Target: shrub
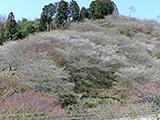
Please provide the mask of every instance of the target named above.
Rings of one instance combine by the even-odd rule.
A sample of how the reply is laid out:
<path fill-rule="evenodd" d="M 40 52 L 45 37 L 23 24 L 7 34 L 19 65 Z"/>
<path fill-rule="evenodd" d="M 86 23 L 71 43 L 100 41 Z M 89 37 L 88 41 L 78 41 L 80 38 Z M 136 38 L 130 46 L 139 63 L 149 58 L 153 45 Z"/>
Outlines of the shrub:
<path fill-rule="evenodd" d="M 13 35 L 13 40 L 16 40 L 25 38 L 27 36 L 27 32 L 23 30 L 20 30 Z"/>
<path fill-rule="evenodd" d="M 134 33 L 133 32 L 128 30 L 129 31 L 125 30 L 127 31 L 120 31 L 121 34 L 126 36 L 132 38 L 134 37 Z"/>
<path fill-rule="evenodd" d="M 14 94 L 6 98 L 5 101 L 4 101 L 0 103 L 0 107 L 4 109 L 2 109 L 0 110 L 0 114 L 9 113 L 16 114 L 20 113 L 21 114 L 28 114 L 26 113 L 33 115 L 34 113 L 46 115 L 56 117 L 64 117 L 64 112 L 58 99 L 57 98 L 45 95 L 43 93 L 39 92 L 33 93 L 35 92 L 25 92 L 21 94 Z"/>
<path fill-rule="evenodd" d="M 63 107 L 66 107 L 70 105 L 70 106 L 76 104 L 77 102 L 77 97 L 75 95 L 71 94 L 65 94 L 60 96 L 60 100 L 62 104 Z"/>
<path fill-rule="evenodd" d="M 80 11 L 80 19 L 83 20 L 84 20 L 84 19 L 89 17 L 89 13 L 85 7 L 82 7 Z"/>
<path fill-rule="evenodd" d="M 129 86 L 133 86 L 133 85 L 138 83 L 139 84 L 145 82 L 146 82 L 152 79 L 152 70 L 148 68 L 145 66 L 137 65 L 139 66 L 132 66 L 128 68 L 121 68 L 117 71 L 116 75 L 118 75 L 120 80 L 123 85 Z"/>
<path fill-rule="evenodd" d="M 95 90 L 97 89 L 110 88 L 112 87 L 114 82 L 116 78 L 112 72 L 108 70 L 103 69 L 99 67 L 94 66 L 92 67 L 82 67 L 78 69 L 76 68 L 71 67 L 70 71 L 71 79 L 73 79 L 75 82 L 75 91 L 77 91 L 78 93 L 78 91 L 82 92 L 87 91 L 88 93 L 93 91 L 89 91 L 92 89 L 96 89 Z"/>

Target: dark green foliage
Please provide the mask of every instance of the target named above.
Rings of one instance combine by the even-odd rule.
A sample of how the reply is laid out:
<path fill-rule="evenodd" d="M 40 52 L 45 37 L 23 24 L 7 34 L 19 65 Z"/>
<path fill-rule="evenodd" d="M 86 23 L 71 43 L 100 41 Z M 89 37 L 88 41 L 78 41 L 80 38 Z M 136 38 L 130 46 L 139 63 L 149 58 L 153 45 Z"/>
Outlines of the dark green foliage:
<path fill-rule="evenodd" d="M 13 13 L 14 12 L 10 12 L 8 16 L 7 21 L 15 21 L 15 17 Z"/>
<path fill-rule="evenodd" d="M 47 30 L 47 26 L 45 16 L 41 16 L 40 23 L 39 25 L 40 31 L 46 31 Z"/>
<path fill-rule="evenodd" d="M 72 105 L 77 103 L 77 99 L 76 96 L 75 96 L 71 94 L 65 94 L 67 95 L 62 95 L 60 96 L 60 100 L 62 104 L 63 107 L 65 107 L 69 105 Z"/>
<path fill-rule="evenodd" d="M 103 16 L 114 14 L 112 13 L 117 13 L 118 15 L 118 11 L 117 7 L 113 1 L 109 0 L 96 0 L 91 3 L 89 8 L 87 9 L 83 7 L 82 6 L 81 12 L 79 6 L 75 0 L 71 0 L 70 4 L 69 5 L 67 1 L 61 0 L 61 1 L 54 4 L 45 5 L 42 12 L 40 22 L 39 27 L 41 31 L 49 31 L 54 27 L 53 23 L 55 23 L 56 27 L 59 28 L 64 28 L 66 23 L 68 20 L 72 20 L 73 22 L 77 21 L 82 20 L 85 18 L 94 19 L 100 19 L 105 17 Z M 55 22 L 54 20 L 55 17 Z"/>
<path fill-rule="evenodd" d="M 4 38 L 8 40 L 13 40 L 13 37 L 16 32 L 18 32 L 19 28 L 17 22 L 16 23 L 15 18 L 13 12 L 11 12 L 8 16 L 6 23 L 4 34 Z"/>
<path fill-rule="evenodd" d="M 4 39 L 4 30 L 1 30 L 0 33 L 0 45 L 2 45 L 4 41 L 5 37 Z"/>
<path fill-rule="evenodd" d="M 14 39 L 13 37 L 14 40 L 19 39 L 25 38 L 26 36 L 35 32 L 38 32 L 39 30 L 39 28 L 37 24 L 39 24 L 35 21 L 29 21 L 27 20 L 23 21 L 23 20 L 19 22 L 18 23 L 20 27 L 20 30 L 18 31 L 14 34 Z"/>
<path fill-rule="evenodd" d="M 113 14 L 115 6 L 114 8 L 114 5 L 116 5 L 112 3 L 115 3 L 110 0 L 95 0 L 97 1 L 93 1 L 90 5 L 90 8 L 89 8 L 92 20 L 93 19 L 99 19 L 104 18 L 104 16 Z"/>
<path fill-rule="evenodd" d="M 97 10 L 96 6 L 97 8 L 96 1 L 92 1 L 89 8 L 91 18 L 93 19 L 100 18 L 98 17 L 97 16 L 97 11 L 96 8 Z M 102 15 L 101 14 L 101 16 L 102 16 Z"/>
<path fill-rule="evenodd" d="M 92 90 L 96 91 L 96 89 L 101 89 L 108 88 L 108 89 L 112 87 L 114 84 L 115 79 L 116 81 L 116 76 L 115 76 L 113 71 L 105 68 L 104 70 L 102 67 L 93 65 L 94 66 L 82 67 L 78 69 L 76 69 L 78 68 L 73 66 L 70 68 L 70 72 L 71 78 L 74 82 L 75 84 L 75 92 L 86 92 L 88 93 L 93 92 Z"/>
<path fill-rule="evenodd" d="M 83 6 L 80 12 L 80 17 L 82 21 L 84 18 L 88 18 L 89 17 L 89 13 L 87 9 L 84 7 Z"/>
<path fill-rule="evenodd" d="M 38 31 L 36 27 L 35 25 L 34 27 L 34 23 L 30 22 L 32 23 L 29 23 L 25 26 L 24 26 L 23 30 L 26 31 L 27 34 L 33 33 L 37 31 Z"/>
<path fill-rule="evenodd" d="M 22 20 L 17 22 L 15 21 L 14 14 L 11 12 L 9 15 L 4 27 L 3 28 L 2 30 L 1 28 L 0 35 L 0 44 L 9 40 L 13 40 L 22 39 L 24 38 L 28 35 L 32 33 L 40 31 L 39 30 L 39 20 L 32 21 L 28 21 L 26 18 L 22 18 Z"/>
<path fill-rule="evenodd" d="M 6 41 L 10 40 L 14 40 L 21 39 L 32 33 L 42 31 L 49 31 L 57 27 L 58 28 L 63 28 L 67 27 L 67 23 L 69 23 L 68 21 L 72 19 L 73 22 L 77 21 L 82 20 L 85 18 L 92 19 L 97 19 L 104 18 L 105 15 L 109 15 L 113 13 L 113 12 L 117 14 L 118 14 L 118 9 L 114 2 L 110 0 L 96 0 L 91 3 L 89 8 L 87 9 L 84 7 L 82 7 L 81 12 L 79 6 L 75 0 L 71 0 L 70 4 L 69 5 L 67 1 L 62 0 L 61 1 L 53 4 L 51 2 L 49 5 L 45 5 L 42 12 L 41 17 L 42 18 L 32 21 L 27 20 L 29 19 L 23 18 L 22 19 L 22 20 L 18 22 L 16 22 L 13 12 L 11 12 L 8 16 L 6 23 L 1 25 L 0 28 L 0 44 L 1 44 Z"/>
<path fill-rule="evenodd" d="M 134 36 L 134 32 L 130 30 L 123 30 L 119 32 L 121 33 L 119 34 L 121 34 L 127 37 L 133 38 Z"/>
<path fill-rule="evenodd" d="M 28 26 L 26 28 L 27 33 L 32 33 L 36 32 L 36 28 L 32 25 Z"/>
<path fill-rule="evenodd" d="M 98 2 L 98 6 L 101 6 L 102 14 L 103 15 L 111 15 L 112 14 L 114 10 L 114 6 L 112 1 L 110 0 L 102 0 Z"/>
<path fill-rule="evenodd" d="M 53 20 L 54 15 L 55 17 L 57 6 L 54 4 L 50 3 L 49 5 L 45 5 L 43 9 L 41 10 L 43 10 L 41 16 L 40 22 L 41 30 L 46 31 L 44 30 L 50 31 L 51 29 L 51 25 L 53 24 L 51 24 Z"/>
<path fill-rule="evenodd" d="M 73 21 L 79 21 L 80 19 L 80 10 L 79 6 L 76 1 L 72 0 L 70 3 L 69 9 L 70 11 L 71 17 Z"/>
<path fill-rule="evenodd" d="M 55 24 L 56 23 L 57 28 L 63 27 L 65 23 L 68 18 L 69 12 L 68 6 L 68 2 L 66 2 L 63 0 L 62 0 L 58 3 L 57 4 L 58 6 L 56 18 Z"/>
<path fill-rule="evenodd" d="M 20 30 L 13 35 L 13 39 L 12 40 L 22 39 L 26 37 L 28 35 L 26 31 L 22 30 Z"/>
<path fill-rule="evenodd" d="M 33 25 L 35 23 L 31 21 L 28 21 L 24 22 L 19 22 L 19 23 L 21 30 L 27 31 L 26 32 L 27 34 L 32 33 L 33 33 L 37 30 L 36 29 Z"/>

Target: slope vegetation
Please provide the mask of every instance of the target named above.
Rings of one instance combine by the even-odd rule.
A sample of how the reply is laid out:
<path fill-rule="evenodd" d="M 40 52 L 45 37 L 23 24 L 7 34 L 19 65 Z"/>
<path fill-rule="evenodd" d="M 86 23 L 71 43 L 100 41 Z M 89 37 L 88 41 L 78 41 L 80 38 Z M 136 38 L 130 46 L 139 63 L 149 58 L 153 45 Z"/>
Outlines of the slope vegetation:
<path fill-rule="evenodd" d="M 147 113 L 155 111 L 159 109 L 160 103 L 159 97 L 160 91 L 159 84 L 160 86 L 160 32 L 159 25 L 157 22 L 150 20 L 139 20 L 122 16 L 109 16 L 104 19 L 95 21 L 90 21 L 86 20 L 85 22 L 71 24 L 67 30 L 58 30 L 50 32 L 38 33 L 19 41 L 9 42 L 0 48 L 0 99 L 1 101 L 0 106 L 3 106 L 4 110 L 0 110 L 2 113 L 6 111 L 7 101 L 17 101 L 21 98 L 20 102 L 25 102 L 25 109 L 22 113 L 26 112 L 34 106 L 35 102 L 28 99 L 25 95 L 29 96 L 29 94 L 39 101 L 35 106 L 35 111 L 42 112 L 47 115 L 56 116 L 52 111 L 45 110 L 41 111 L 43 107 L 46 109 L 44 105 L 42 105 L 42 100 L 38 100 L 36 96 L 42 97 L 43 102 L 55 101 L 55 104 L 51 106 L 59 111 L 59 116 L 80 116 L 88 119 L 87 116 L 98 116 L 97 120 L 110 117 L 119 117 L 125 115 L 137 115 L 143 113 Z M 9 112 L 13 112 L 21 106 L 15 102 L 12 102 Z M 17 113 L 21 112 L 21 110 L 15 112 Z M 37 107 L 39 103 L 41 107 Z"/>

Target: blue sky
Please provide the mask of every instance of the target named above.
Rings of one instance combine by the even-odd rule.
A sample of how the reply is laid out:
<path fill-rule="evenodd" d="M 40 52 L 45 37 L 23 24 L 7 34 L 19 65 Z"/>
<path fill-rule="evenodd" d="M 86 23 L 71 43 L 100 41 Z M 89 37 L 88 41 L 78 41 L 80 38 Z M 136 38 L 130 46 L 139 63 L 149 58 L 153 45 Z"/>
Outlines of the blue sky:
<path fill-rule="evenodd" d="M 42 7 L 47 4 L 52 2 L 60 1 L 58 0 L 3 0 L 3 3 L 2 0 L 0 2 L 0 14 L 5 15 L 7 15 L 10 11 L 14 12 L 16 19 L 20 19 L 23 17 L 33 19 L 37 17 L 40 17 Z M 123 0 L 112 0 L 117 4 L 120 14 L 128 16 L 130 11 L 129 7 L 134 6 L 136 10 L 133 14 L 132 12 L 132 16 L 135 17 L 142 19 L 155 19 L 159 14 L 160 16 L 160 0 Z M 88 7 L 92 0 L 77 0 L 77 1 L 81 7 L 83 6 Z M 68 1 L 70 0 L 66 0 Z"/>
<path fill-rule="evenodd" d="M 117 5 L 119 9 L 119 12 L 124 15 L 129 15 L 130 9 L 128 9 L 129 7 L 134 6 L 136 10 L 135 9 L 135 13 L 132 14 L 133 17 L 137 17 L 143 19 L 156 19 L 158 15 L 159 17 L 160 13 L 160 0 L 114 0 Z"/>

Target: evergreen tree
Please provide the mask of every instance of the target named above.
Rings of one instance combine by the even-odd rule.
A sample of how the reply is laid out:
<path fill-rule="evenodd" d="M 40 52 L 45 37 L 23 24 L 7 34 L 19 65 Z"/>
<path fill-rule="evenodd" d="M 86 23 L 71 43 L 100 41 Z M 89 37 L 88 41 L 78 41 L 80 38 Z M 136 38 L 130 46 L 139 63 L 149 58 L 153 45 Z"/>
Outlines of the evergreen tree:
<path fill-rule="evenodd" d="M 114 7 L 114 3 L 113 5 L 114 2 L 110 0 L 98 0 L 99 5 L 101 6 L 102 14 L 103 15 L 105 16 L 113 14 L 115 8 Z"/>
<path fill-rule="evenodd" d="M 46 17 L 42 15 L 41 16 L 39 24 L 39 30 L 42 31 L 47 31 L 47 26 Z"/>
<path fill-rule="evenodd" d="M 82 7 L 80 13 L 80 17 L 82 21 L 84 18 L 89 18 L 89 14 L 86 8 L 84 7 Z"/>
<path fill-rule="evenodd" d="M 10 12 L 8 16 L 7 21 L 14 21 L 15 20 L 15 16 L 14 16 L 13 12 Z"/>
<path fill-rule="evenodd" d="M 91 18 L 94 19 L 98 19 L 105 18 L 103 17 L 109 15 L 113 14 L 115 7 L 115 5 L 113 1 L 109 0 L 95 0 L 97 1 L 93 1 L 90 5 L 90 8 L 89 9 L 91 14 Z"/>
<path fill-rule="evenodd" d="M 97 1 L 92 1 L 89 8 L 90 14 L 91 19 L 94 19 L 103 18 L 103 14 L 102 16 L 100 9 L 96 7 L 99 7 L 97 5 Z"/>
<path fill-rule="evenodd" d="M 76 1 L 72 0 L 70 3 L 70 8 L 69 8 L 72 20 L 75 21 L 81 20 L 80 19 L 80 8 Z"/>
<path fill-rule="evenodd" d="M 52 20 L 53 22 L 53 17 L 54 17 L 56 13 L 56 9 L 57 9 L 55 4 L 50 3 L 49 5 L 45 5 L 43 9 L 41 10 L 43 10 L 41 15 L 40 24 L 42 30 L 45 31 L 45 30 L 50 31 L 51 30 Z"/>
<path fill-rule="evenodd" d="M 57 9 L 56 21 L 55 22 L 58 28 L 65 26 L 64 25 L 64 24 L 68 18 L 69 13 L 68 6 L 68 2 L 67 2 L 63 0 L 62 0 L 58 3 L 57 4 L 58 8 Z"/>
<path fill-rule="evenodd" d="M 18 32 L 18 30 L 19 28 L 14 16 L 13 12 L 9 13 L 6 23 L 4 34 L 5 39 L 9 40 L 13 40 L 13 37 L 16 32 Z"/>

